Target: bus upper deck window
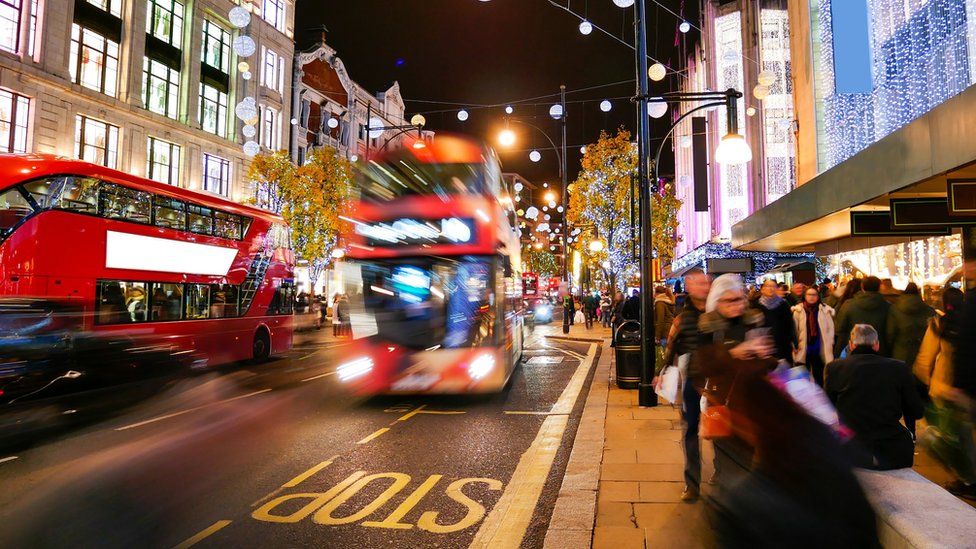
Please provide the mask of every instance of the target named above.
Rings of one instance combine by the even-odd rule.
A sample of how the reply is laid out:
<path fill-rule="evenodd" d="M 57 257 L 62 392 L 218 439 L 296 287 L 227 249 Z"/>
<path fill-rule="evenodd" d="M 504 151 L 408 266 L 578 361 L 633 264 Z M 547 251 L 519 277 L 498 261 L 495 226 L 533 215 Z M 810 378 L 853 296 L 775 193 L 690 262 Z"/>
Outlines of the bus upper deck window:
<path fill-rule="evenodd" d="M 0 236 L 5 237 L 10 234 L 14 227 L 24 219 L 33 213 L 33 209 L 18 188 L 12 188 L 0 194 Z"/>
<path fill-rule="evenodd" d="M 160 196 L 156 196 L 154 206 L 154 218 L 156 226 L 170 228 L 178 230 L 185 230 L 186 222 L 186 203 L 181 201 Z"/>
<path fill-rule="evenodd" d="M 149 223 L 151 218 L 152 200 L 152 194 L 112 184 L 102 184 L 100 191 L 100 208 L 102 215 L 109 218 L 120 219 L 142 223 Z"/>
<path fill-rule="evenodd" d="M 29 192 L 37 204 L 44 209 L 64 209 L 93 214 L 97 214 L 99 180 L 92 178 L 68 176 L 62 176 L 32 181 L 24 184 L 24 188 Z"/>
<path fill-rule="evenodd" d="M 213 217 L 213 211 L 209 208 L 189 204 L 188 209 L 187 224 L 189 231 L 199 234 L 210 235 L 214 234 Z"/>
<path fill-rule="evenodd" d="M 215 214 L 215 229 L 214 234 L 221 237 L 238 240 L 242 239 L 242 228 L 241 217 L 234 214 L 218 211 Z"/>

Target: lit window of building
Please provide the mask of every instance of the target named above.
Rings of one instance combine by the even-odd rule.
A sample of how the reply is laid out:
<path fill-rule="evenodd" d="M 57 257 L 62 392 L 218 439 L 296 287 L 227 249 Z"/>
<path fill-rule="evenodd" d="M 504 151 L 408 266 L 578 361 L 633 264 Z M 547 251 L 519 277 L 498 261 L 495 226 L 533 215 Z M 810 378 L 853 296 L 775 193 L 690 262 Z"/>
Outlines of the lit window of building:
<path fill-rule="evenodd" d="M 201 128 L 206 131 L 220 136 L 224 136 L 226 132 L 226 126 L 228 107 L 228 97 L 226 93 L 213 86 L 206 83 L 201 83 L 200 88 L 200 118 Z"/>
<path fill-rule="evenodd" d="M 264 0 L 263 4 L 262 15 L 263 19 L 273 26 L 275 28 L 283 32 L 285 25 L 285 5 L 283 0 Z"/>
<path fill-rule="evenodd" d="M 79 114 L 75 118 L 76 123 L 75 130 L 75 156 L 83 160 L 115 169 L 117 165 L 119 140 L 119 127 Z"/>
<path fill-rule="evenodd" d="M 203 24 L 203 33 L 202 56 L 203 63 L 223 73 L 229 73 L 230 45 L 230 33 L 217 24 L 205 18 Z"/>
<path fill-rule="evenodd" d="M 167 66 L 164 62 L 146 57 L 144 61 L 144 107 L 153 112 L 172 118 L 176 118 L 179 110 L 179 98 L 180 76 L 179 70 Z"/>
<path fill-rule="evenodd" d="M 269 107 L 262 107 L 262 125 L 261 144 L 265 147 L 271 150 L 277 150 L 280 145 L 280 115 L 278 111 Z"/>
<path fill-rule="evenodd" d="M 264 86 L 280 93 L 284 93 L 284 58 L 273 51 L 269 49 L 264 49 L 264 60 L 262 68 L 262 82 Z"/>
<path fill-rule="evenodd" d="M 733 11 L 715 18 L 715 29 L 717 60 L 717 89 L 725 90 L 731 88 L 741 90 L 744 86 L 742 47 L 742 26 L 740 11 Z M 730 238 L 732 225 L 742 220 L 749 213 L 748 208 L 749 201 L 747 189 L 748 175 L 745 165 L 723 165 L 719 167 L 721 188 L 720 207 L 721 212 L 720 237 Z M 745 111 L 744 102 L 739 102 L 737 112 L 738 128 L 745 128 Z M 726 116 L 718 116 L 719 135 L 724 135 L 728 132 Z"/>
<path fill-rule="evenodd" d="M 775 77 L 769 87 L 769 94 L 763 101 L 763 139 L 765 163 L 765 204 L 771 203 L 793 189 L 796 182 L 796 152 L 793 128 L 794 111 L 793 106 L 788 13 L 786 9 L 771 9 L 763 8 L 760 15 L 761 34 L 760 53 L 762 70 Z"/>
<path fill-rule="evenodd" d="M 28 48 L 27 52 L 28 56 L 38 61 L 36 49 L 37 47 L 40 19 L 39 18 L 39 11 L 40 9 L 39 0 L 30 0 L 29 32 L 28 35 Z"/>
<path fill-rule="evenodd" d="M 29 98 L 4 90 L 0 90 L 0 151 L 5 152 L 22 153 L 27 152 L 27 140 L 30 102 Z"/>
<path fill-rule="evenodd" d="M 147 6 L 146 33 L 178 49 L 182 47 L 184 8 L 183 4 L 174 0 L 149 0 Z"/>
<path fill-rule="evenodd" d="M 74 23 L 72 27 L 72 32 L 69 71 L 72 81 L 85 87 L 105 94 L 114 97 L 117 89 L 119 58 L 119 43 L 93 30 Z"/>
<path fill-rule="evenodd" d="M 0 50 L 13 53 L 17 53 L 19 49 L 20 37 L 20 24 L 22 5 L 21 0 L 0 0 Z"/>
<path fill-rule="evenodd" d="M 208 154 L 203 154 L 203 171 L 204 177 L 203 186 L 204 190 L 225 196 L 228 196 L 230 181 L 230 164 L 229 160 L 216 156 Z"/>
<path fill-rule="evenodd" d="M 111 14 L 117 17 L 121 17 L 122 0 L 87 0 L 87 3 L 95 6 L 102 10 Z"/>
<path fill-rule="evenodd" d="M 147 177 L 158 182 L 178 186 L 181 156 L 181 146 L 149 136 L 147 143 Z"/>

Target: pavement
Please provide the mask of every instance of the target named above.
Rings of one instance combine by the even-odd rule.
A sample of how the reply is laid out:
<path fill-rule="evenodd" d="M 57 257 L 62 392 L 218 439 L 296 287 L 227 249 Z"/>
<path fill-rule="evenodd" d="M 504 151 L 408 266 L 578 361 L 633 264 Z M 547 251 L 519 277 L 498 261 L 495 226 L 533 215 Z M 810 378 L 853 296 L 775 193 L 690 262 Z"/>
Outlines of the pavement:
<path fill-rule="evenodd" d="M 585 340 L 603 339 L 604 351 L 598 363 L 584 409 L 576 439 L 550 523 L 544 547 L 555 549 L 567 547 L 592 547 L 596 549 L 618 549 L 671 547 L 690 548 L 714 546 L 706 520 L 703 499 L 691 504 L 679 501 L 683 488 L 683 459 L 680 410 L 663 400 L 657 407 L 638 407 L 637 391 L 618 388 L 614 381 L 614 357 L 610 342 L 610 330 L 598 326 L 588 330 L 582 326 L 572 326 L 568 335 L 561 334 L 561 326 L 546 326 L 545 330 L 549 337 Z M 710 478 L 713 453 L 709 443 L 703 443 L 703 478 Z"/>

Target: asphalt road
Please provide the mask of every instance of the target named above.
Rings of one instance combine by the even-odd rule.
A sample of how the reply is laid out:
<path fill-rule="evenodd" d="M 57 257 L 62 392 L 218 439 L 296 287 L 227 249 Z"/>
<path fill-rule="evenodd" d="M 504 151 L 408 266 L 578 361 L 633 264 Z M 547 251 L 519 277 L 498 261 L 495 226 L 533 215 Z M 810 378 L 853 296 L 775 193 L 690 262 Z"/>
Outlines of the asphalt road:
<path fill-rule="evenodd" d="M 294 351 L 267 364 L 237 366 L 172 382 L 156 394 L 109 417 L 100 417 L 65 431 L 36 437 L 32 445 L 0 456 L 0 547 L 42 546 L 245 547 L 437 547 L 498 546 L 524 533 L 522 547 L 541 547 L 599 349 L 595 344 L 548 340 L 536 334 L 527 340 L 525 360 L 516 370 L 507 392 L 489 397 L 390 397 L 362 399 L 346 394 L 335 376 L 331 350 L 344 343 L 316 333 L 297 335 Z"/>

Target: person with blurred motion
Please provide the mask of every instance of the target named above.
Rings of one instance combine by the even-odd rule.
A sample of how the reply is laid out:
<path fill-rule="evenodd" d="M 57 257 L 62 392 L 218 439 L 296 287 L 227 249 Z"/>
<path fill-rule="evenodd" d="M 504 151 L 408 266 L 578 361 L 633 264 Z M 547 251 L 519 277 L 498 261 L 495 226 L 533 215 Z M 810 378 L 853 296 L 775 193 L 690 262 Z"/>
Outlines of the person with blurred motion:
<path fill-rule="evenodd" d="M 879 470 L 888 470 L 913 466 L 914 442 L 911 432 L 901 423 L 902 417 L 916 419 L 922 417 L 924 405 L 916 389 L 908 366 L 903 362 L 881 356 L 878 332 L 869 324 L 855 324 L 848 337 L 850 354 L 847 358 L 836 360 L 827 365 L 825 373 L 825 391 L 838 410 L 841 421 L 854 431 L 854 438 L 846 446 L 856 466 Z"/>
<path fill-rule="evenodd" d="M 776 295 L 785 300 L 789 303 L 791 298 L 789 286 L 784 283 L 776 283 Z"/>
<path fill-rule="evenodd" d="M 656 342 L 663 347 L 666 345 L 666 341 L 674 319 L 675 314 L 674 309 L 674 303 L 668 294 L 667 288 L 663 286 L 658 286 L 654 288 L 654 329 Z"/>
<path fill-rule="evenodd" d="M 936 312 L 922 300 L 918 286 L 914 283 L 909 283 L 889 310 L 886 328 L 886 339 L 890 344 L 891 358 L 904 362 L 910 366 L 915 364 L 920 346 L 927 329 L 930 319 Z M 906 417 L 906 425 L 914 436 L 915 432 L 915 421 Z M 927 394 L 927 389 L 918 381 L 918 388 L 921 394 Z"/>
<path fill-rule="evenodd" d="M 880 356 L 890 356 L 887 344 L 884 338 L 887 333 L 887 318 L 891 306 L 885 298 L 879 293 L 881 282 L 877 277 L 870 276 L 865 278 L 861 284 L 862 291 L 843 304 L 837 314 L 836 325 L 837 340 L 835 344 L 834 355 L 839 357 L 848 345 L 850 334 L 856 324 L 869 324 L 879 334 Z"/>
<path fill-rule="evenodd" d="M 810 372 L 815 382 L 822 387 L 823 383 L 823 372 L 826 365 L 833 361 L 834 325 L 834 309 L 822 303 L 819 291 L 814 287 L 805 289 L 804 302 L 792 308 L 794 324 L 797 336 L 797 345 L 794 352 L 794 364 L 805 366 Z"/>
<path fill-rule="evenodd" d="M 822 282 L 819 287 L 821 299 L 823 302 L 829 306 L 833 306 L 826 302 L 833 294 L 835 290 L 835 286 L 830 278 L 825 278 Z"/>
<path fill-rule="evenodd" d="M 640 293 L 637 289 L 634 289 L 631 296 L 625 301 L 622 311 L 623 320 L 632 320 L 639 321 L 641 312 Z"/>
<path fill-rule="evenodd" d="M 843 284 L 839 287 L 835 293 L 837 297 L 836 305 L 829 303 L 827 304 L 833 307 L 838 314 L 840 313 L 844 306 L 848 302 L 861 291 L 861 279 L 857 278 L 853 278 Z"/>
<path fill-rule="evenodd" d="M 704 314 L 711 284 L 710 278 L 700 269 L 693 269 L 686 274 L 685 283 L 687 294 L 686 306 L 671 325 L 671 331 L 668 335 L 668 345 L 665 352 L 664 365 L 677 365 L 681 362 L 689 365 L 693 363 L 693 356 L 698 347 L 699 339 L 698 325 L 700 317 Z M 682 374 L 682 411 L 683 421 L 684 477 L 685 485 L 681 501 L 694 502 L 699 497 L 701 480 L 701 459 L 699 435 L 700 409 L 700 394 L 691 377 L 701 377 L 692 373 L 689 366 Z"/>
<path fill-rule="evenodd" d="M 586 329 L 588 330 L 592 328 L 598 306 L 598 300 L 591 293 L 587 293 L 582 296 L 581 304 L 584 317 L 584 324 Z"/>
<path fill-rule="evenodd" d="M 339 310 L 340 294 L 336 293 L 333 298 L 332 307 L 332 314 L 333 336 L 338 337 L 341 333 L 341 328 L 342 322 L 339 314 Z"/>
<path fill-rule="evenodd" d="M 963 497 L 976 499 L 976 452 L 973 441 L 972 400 L 957 384 L 959 378 L 953 370 L 958 364 L 966 372 L 966 366 L 955 360 L 956 348 L 975 336 L 976 332 L 965 332 L 965 294 L 957 288 L 949 287 L 943 292 L 943 307 L 929 322 L 914 365 L 915 375 L 928 387 L 932 405 L 926 418 L 929 426 L 919 439 L 920 445 L 932 453 L 933 457 L 956 475 L 957 480 L 946 487 L 953 493 Z"/>
<path fill-rule="evenodd" d="M 774 279 L 766 279 L 761 286 L 761 295 L 754 306 L 763 314 L 765 327 L 769 328 L 774 346 L 774 354 L 775 358 L 792 362 L 796 338 L 795 328 L 789 303 L 783 298 L 778 295 L 779 287 Z"/>
<path fill-rule="evenodd" d="M 732 409 L 728 401 L 730 393 L 736 382 L 737 361 L 762 360 L 775 367 L 775 360 L 770 360 L 775 353 L 775 346 L 763 327 L 764 317 L 760 311 L 749 307 L 741 277 L 733 274 L 725 274 L 715 279 L 710 287 L 706 303 L 705 313 L 700 316 L 698 325 L 699 335 L 698 352 L 694 353 L 689 369 L 691 381 L 699 393 L 705 395 L 709 407 L 725 406 Z M 753 446 L 742 437 L 715 439 L 715 483 L 720 477 L 727 484 L 749 468 L 752 458 Z"/>
<path fill-rule="evenodd" d="M 688 297 L 684 290 L 681 281 L 674 282 L 673 292 L 675 307 L 675 315 L 679 315 L 688 299 Z"/>
<path fill-rule="evenodd" d="M 959 319 L 959 333 L 967 335 L 959 340 L 955 350 L 953 364 L 953 388 L 952 396 L 957 406 L 964 412 L 968 412 L 968 416 L 962 416 L 969 423 L 962 428 L 973 432 L 973 424 L 976 419 L 976 340 L 973 336 L 976 332 L 976 259 L 964 263 L 964 276 L 968 289 L 965 293 L 963 309 Z M 974 483 L 959 482 L 951 485 L 947 488 L 959 495 L 974 499 Z M 976 452 L 970 444 L 970 460 L 972 470 L 976 470 Z M 974 442 L 970 439 L 963 439 L 964 444 Z"/>
<path fill-rule="evenodd" d="M 879 292 L 890 304 L 894 305 L 902 293 L 895 288 L 894 287 L 892 279 L 886 278 L 881 280 Z"/>
<path fill-rule="evenodd" d="M 611 327 L 614 338 L 611 343 L 611 346 L 615 346 L 615 339 L 618 328 L 622 325 L 625 320 L 623 314 L 626 301 L 622 292 L 617 291 L 614 295 L 613 302 L 611 306 Z"/>
<path fill-rule="evenodd" d="M 612 302 L 610 292 L 604 292 L 601 296 L 600 300 L 601 316 L 601 322 L 604 328 L 608 328 L 611 326 L 612 314 Z"/>
<path fill-rule="evenodd" d="M 788 302 L 793 306 L 803 303 L 805 299 L 805 292 L 808 287 L 804 284 L 799 282 L 795 282 L 791 287 L 791 292 L 789 296 Z"/>

